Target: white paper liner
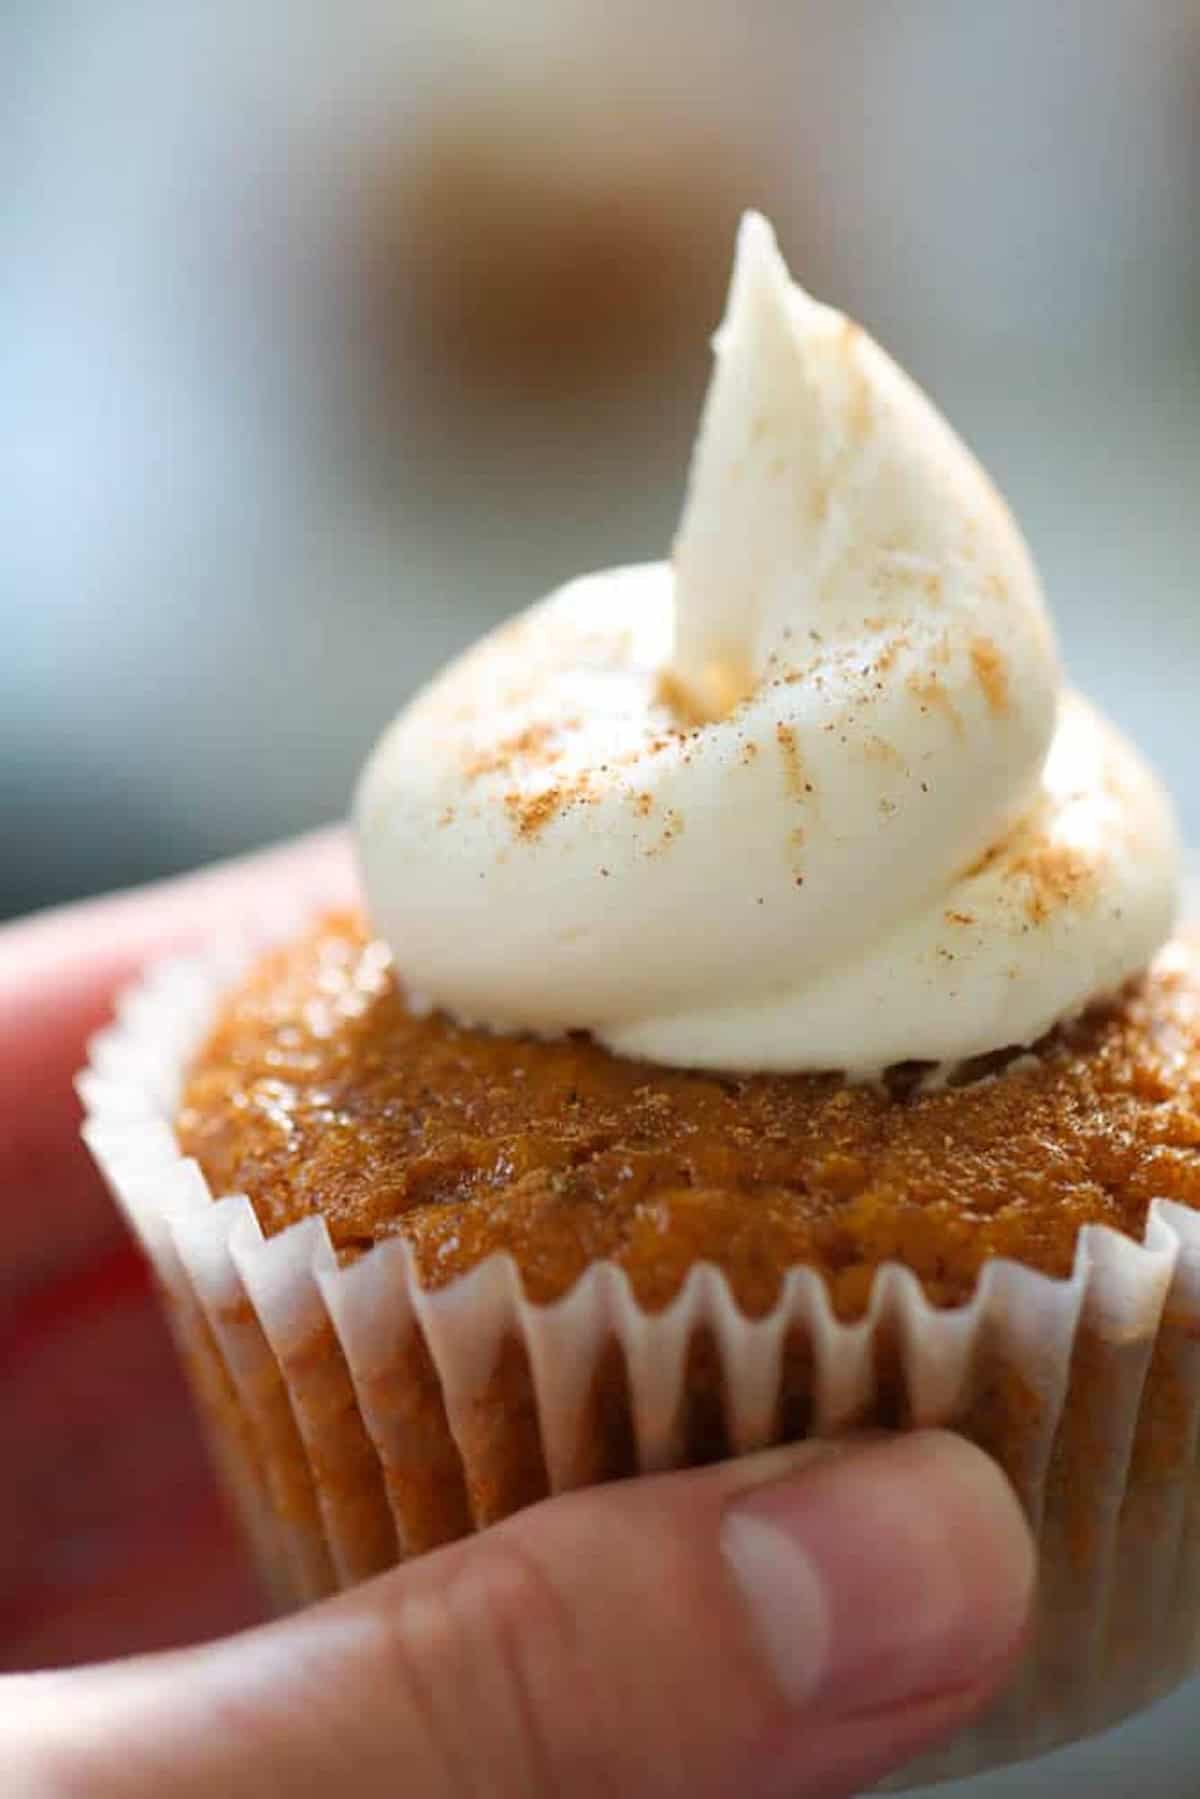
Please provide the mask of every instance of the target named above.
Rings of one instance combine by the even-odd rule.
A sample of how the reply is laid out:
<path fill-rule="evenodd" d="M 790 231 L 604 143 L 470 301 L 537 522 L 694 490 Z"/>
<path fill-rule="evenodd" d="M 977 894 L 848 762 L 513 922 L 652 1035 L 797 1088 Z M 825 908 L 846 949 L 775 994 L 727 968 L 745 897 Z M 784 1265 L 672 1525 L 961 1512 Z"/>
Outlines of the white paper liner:
<path fill-rule="evenodd" d="M 595 1265 L 558 1304 L 528 1303 L 512 1260 L 497 1255 L 437 1292 L 421 1287 L 407 1243 L 393 1238 L 341 1268 L 322 1220 L 310 1219 L 266 1240 L 246 1197 L 213 1198 L 197 1166 L 181 1157 L 170 1126 L 184 1068 L 225 989 L 250 952 L 247 946 L 157 966 L 119 1002 L 116 1024 L 95 1039 L 79 1087 L 87 1115 L 83 1133 L 115 1197 L 155 1266 L 226 1477 L 277 1603 L 296 1604 L 343 1586 L 525 1502 L 601 1476 L 594 1397 L 619 1345 L 637 1468 L 650 1472 L 688 1461 L 689 1360 L 700 1334 L 715 1353 L 728 1447 L 746 1453 L 780 1440 L 789 1355 L 800 1345 L 810 1394 L 809 1435 L 832 1435 L 868 1423 L 956 1427 L 993 1452 L 1013 1480 L 1040 1543 L 1040 1600 L 1033 1645 L 1017 1683 L 985 1719 L 893 1783 L 903 1787 L 1021 1758 L 1104 1727 L 1174 1685 L 1200 1663 L 1200 1214 L 1156 1200 L 1141 1245 L 1101 1226 L 1083 1229 L 1071 1278 L 1055 1280 L 1009 1262 L 988 1265 L 968 1306 L 934 1309 L 909 1270 L 882 1268 L 862 1321 L 838 1322 L 820 1277 L 794 1269 L 768 1317 L 746 1320 L 717 1269 L 698 1266 L 666 1310 L 643 1313 L 618 1267 Z"/>

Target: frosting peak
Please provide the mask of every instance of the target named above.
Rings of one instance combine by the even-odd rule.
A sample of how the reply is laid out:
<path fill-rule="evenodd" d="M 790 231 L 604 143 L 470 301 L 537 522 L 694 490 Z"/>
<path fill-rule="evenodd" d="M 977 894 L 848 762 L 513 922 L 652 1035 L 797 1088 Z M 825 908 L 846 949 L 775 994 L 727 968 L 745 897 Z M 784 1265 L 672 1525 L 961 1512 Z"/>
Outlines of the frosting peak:
<path fill-rule="evenodd" d="M 1164 796 L 1136 754 L 1080 700 L 1063 695 L 1037 575 L 1016 525 L 985 474 L 929 402 L 863 331 L 792 285 L 766 221 L 749 214 L 741 227 L 734 276 L 672 563 L 612 570 L 573 582 L 462 656 L 416 699 L 383 739 L 363 778 L 356 811 L 370 907 L 411 989 L 469 1022 L 542 1031 L 585 1028 L 616 1050 L 668 1063 L 740 1069 L 840 1069 L 863 1076 L 901 1059 L 955 1060 L 1029 1041 L 1146 965 L 1171 926 L 1176 882 L 1175 832 Z"/>
<path fill-rule="evenodd" d="M 1052 735 L 1057 678 L 1051 636 L 1035 571 L 1014 521 L 985 474 L 928 401 L 866 334 L 841 314 L 814 301 L 791 282 L 767 221 L 752 212 L 742 222 L 727 315 L 715 339 L 716 365 L 692 468 L 688 498 L 674 548 L 674 672 L 700 711 L 717 717 L 757 685 L 775 661 L 796 662 L 796 642 L 861 639 L 898 622 L 954 631 L 970 616 L 980 638 L 992 627 L 1021 663 L 1013 690 L 1031 739 L 1027 754 L 1040 762 Z M 1007 672 L 998 643 L 997 675 Z"/>

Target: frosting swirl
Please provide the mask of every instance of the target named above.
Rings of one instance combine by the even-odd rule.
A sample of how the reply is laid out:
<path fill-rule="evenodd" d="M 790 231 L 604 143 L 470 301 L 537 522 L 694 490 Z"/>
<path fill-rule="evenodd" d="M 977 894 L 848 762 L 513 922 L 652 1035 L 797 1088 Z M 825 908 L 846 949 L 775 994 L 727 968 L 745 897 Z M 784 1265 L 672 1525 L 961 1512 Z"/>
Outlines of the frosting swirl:
<path fill-rule="evenodd" d="M 923 394 L 859 328 L 792 285 L 765 220 L 748 214 L 741 229 L 733 283 L 672 562 L 611 570 L 574 581 L 470 649 L 418 696 L 383 737 L 360 782 L 356 813 L 369 905 L 411 991 L 470 1023 L 550 1033 L 583 1028 L 616 1051 L 671 1064 L 747 1070 L 838 1070 L 864 1078 L 899 1060 L 953 1061 L 1028 1042 L 1145 967 L 1171 928 L 1179 873 L 1175 829 L 1167 799 L 1143 761 L 1082 699 L 1064 692 L 1037 575 L 1016 524 L 985 474 Z"/>

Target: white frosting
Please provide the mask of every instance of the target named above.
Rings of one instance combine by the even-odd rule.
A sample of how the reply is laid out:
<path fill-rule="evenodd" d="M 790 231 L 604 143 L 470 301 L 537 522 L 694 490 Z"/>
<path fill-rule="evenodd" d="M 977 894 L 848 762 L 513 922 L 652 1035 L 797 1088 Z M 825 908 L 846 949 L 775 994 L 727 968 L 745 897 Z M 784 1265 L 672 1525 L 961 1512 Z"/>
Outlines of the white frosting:
<path fill-rule="evenodd" d="M 865 333 L 791 284 L 766 222 L 750 214 L 741 228 L 733 285 L 672 563 L 611 570 L 575 581 L 475 646 L 421 693 L 384 736 L 361 781 L 356 816 L 370 910 L 411 990 L 468 1022 L 548 1033 L 583 1028 L 617 1051 L 665 1063 L 745 1070 L 839 1069 L 863 1077 L 905 1058 L 947 1062 L 1027 1042 L 1145 967 L 1171 929 L 1179 859 L 1169 803 L 1138 755 L 1080 699 L 1063 693 L 1037 575 L 1014 521 L 984 473 L 929 402 Z"/>

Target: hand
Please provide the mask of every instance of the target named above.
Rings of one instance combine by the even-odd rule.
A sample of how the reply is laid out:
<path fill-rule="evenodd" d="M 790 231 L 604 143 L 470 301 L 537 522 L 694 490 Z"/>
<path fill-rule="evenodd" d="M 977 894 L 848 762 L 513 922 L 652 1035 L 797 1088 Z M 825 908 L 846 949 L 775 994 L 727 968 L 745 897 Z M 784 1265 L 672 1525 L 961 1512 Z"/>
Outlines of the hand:
<path fill-rule="evenodd" d="M 1015 1499 L 996 1467 L 961 1440 L 930 1433 L 836 1448 L 801 1446 L 717 1468 L 611 1486 L 554 1500 L 286 1620 L 262 1626 L 252 1582 L 212 1489 L 194 1421 L 141 1268 L 79 1145 L 70 1079 L 117 986 L 148 957 L 212 933 L 222 918 L 315 883 L 331 898 L 352 888 L 344 843 L 333 836 L 137 894 L 74 908 L 0 930 L 0 1467 L 0 1667 L 58 1669 L 0 1677 L 6 1791 L 107 1799 L 259 1795 L 581 1796 L 852 1794 L 967 1719 L 1002 1680 L 1021 1644 L 1032 1584 L 1032 1549 Z M 152 1649 L 120 1662 L 64 1669 L 63 1663 Z"/>

